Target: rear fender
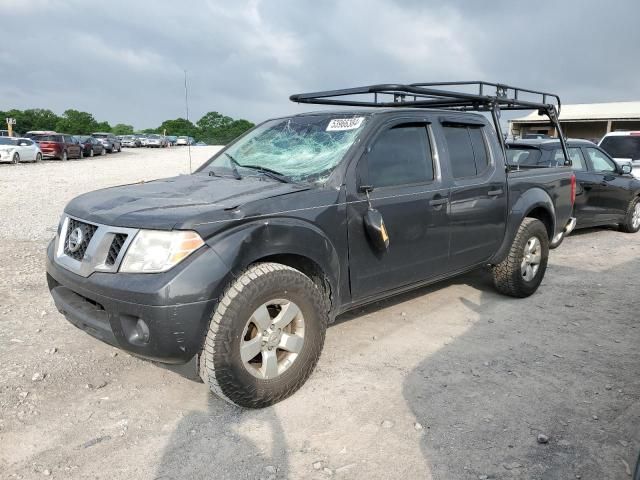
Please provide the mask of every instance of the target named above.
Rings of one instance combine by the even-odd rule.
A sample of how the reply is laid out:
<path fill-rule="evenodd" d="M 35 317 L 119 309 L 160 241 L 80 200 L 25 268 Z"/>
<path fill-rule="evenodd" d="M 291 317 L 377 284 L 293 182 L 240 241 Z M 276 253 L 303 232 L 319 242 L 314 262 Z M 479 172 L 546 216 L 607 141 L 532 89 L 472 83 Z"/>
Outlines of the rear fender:
<path fill-rule="evenodd" d="M 533 216 L 537 218 L 544 215 L 541 219 L 547 228 L 550 240 L 555 235 L 556 227 L 556 221 L 555 208 L 552 200 L 546 191 L 540 188 L 531 188 L 521 195 L 508 213 L 507 226 L 502 244 L 499 249 L 489 262 L 491 264 L 497 264 L 504 260 L 508 254 L 519 227 L 524 219 L 529 216 Z"/>

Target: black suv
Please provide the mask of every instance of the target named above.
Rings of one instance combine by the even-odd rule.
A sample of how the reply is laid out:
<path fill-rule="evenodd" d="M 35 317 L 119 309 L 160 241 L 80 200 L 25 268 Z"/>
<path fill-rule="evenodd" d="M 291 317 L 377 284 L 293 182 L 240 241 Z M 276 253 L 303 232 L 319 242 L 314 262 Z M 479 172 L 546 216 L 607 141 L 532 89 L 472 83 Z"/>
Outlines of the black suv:
<path fill-rule="evenodd" d="M 146 358 L 169 363 L 184 363 L 196 356 L 203 381 L 224 400 L 248 407 L 261 407 L 275 403 L 296 391 L 310 375 L 321 353 L 327 326 L 340 312 L 483 266 L 491 265 L 498 291 L 519 298 L 534 294 L 545 274 L 551 240 L 570 224 L 575 180 L 570 168 L 507 170 L 501 137 L 484 116 L 458 111 L 460 104 L 497 106 L 505 97 L 478 95 L 442 99 L 440 107 L 451 101 L 454 110 L 423 109 L 420 100 L 399 102 L 392 108 L 311 113 L 269 120 L 252 129 L 201 166 L 194 174 L 96 191 L 79 196 L 67 204 L 55 237 L 47 251 L 47 281 L 57 307 L 73 324 L 101 340 Z M 395 85 L 364 87 L 355 92 L 394 95 L 399 91 L 434 98 L 439 89 Z M 297 101 L 318 100 L 343 92 L 292 97 Z M 541 103 L 534 106 L 549 112 L 554 121 L 555 106 Z"/>

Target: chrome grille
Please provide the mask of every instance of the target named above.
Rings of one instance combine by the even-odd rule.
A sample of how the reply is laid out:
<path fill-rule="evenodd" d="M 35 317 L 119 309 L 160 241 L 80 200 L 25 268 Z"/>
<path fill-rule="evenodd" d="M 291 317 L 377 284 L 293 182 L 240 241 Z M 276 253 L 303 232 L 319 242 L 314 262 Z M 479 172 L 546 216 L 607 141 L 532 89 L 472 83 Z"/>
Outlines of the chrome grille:
<path fill-rule="evenodd" d="M 74 259 L 80 261 L 83 259 L 89 244 L 98 227 L 95 225 L 79 221 L 74 219 L 70 219 L 68 225 L 65 237 L 64 248 L 64 253 Z M 80 240 L 76 247 L 75 245 L 73 251 L 70 245 L 69 239 L 73 232 L 78 229 L 81 233 Z"/>

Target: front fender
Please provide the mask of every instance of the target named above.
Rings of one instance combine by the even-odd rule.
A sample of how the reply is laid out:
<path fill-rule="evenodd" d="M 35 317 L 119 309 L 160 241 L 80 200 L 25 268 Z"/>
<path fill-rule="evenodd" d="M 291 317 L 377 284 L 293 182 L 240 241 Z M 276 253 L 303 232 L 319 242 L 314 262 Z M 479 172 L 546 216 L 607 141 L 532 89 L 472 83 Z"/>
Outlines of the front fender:
<path fill-rule="evenodd" d="M 228 267 L 232 275 L 236 277 L 251 264 L 263 258 L 276 255 L 297 255 L 311 260 L 320 266 L 330 284 L 331 291 L 337 293 L 340 282 L 340 263 L 338 254 L 333 244 L 323 231 L 316 226 L 301 219 L 287 218 L 270 218 L 243 224 L 215 235 L 205 242 L 214 250 Z"/>
<path fill-rule="evenodd" d="M 504 239 L 499 249 L 492 258 L 489 263 L 494 264 L 500 263 L 507 256 L 520 225 L 527 216 L 536 209 L 540 208 L 545 210 L 551 223 L 550 228 L 553 233 L 550 238 L 554 237 L 556 230 L 556 221 L 555 208 L 552 200 L 546 191 L 540 188 L 531 188 L 522 194 L 514 204 L 508 214 Z"/>

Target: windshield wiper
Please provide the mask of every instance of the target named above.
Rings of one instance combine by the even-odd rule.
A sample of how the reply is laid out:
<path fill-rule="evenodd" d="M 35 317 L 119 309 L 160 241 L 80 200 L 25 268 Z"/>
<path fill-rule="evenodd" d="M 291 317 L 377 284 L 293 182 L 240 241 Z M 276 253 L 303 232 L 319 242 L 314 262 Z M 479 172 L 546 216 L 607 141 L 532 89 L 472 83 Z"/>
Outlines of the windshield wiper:
<path fill-rule="evenodd" d="M 232 171 L 234 176 L 237 180 L 241 180 L 242 178 L 237 168 L 237 166 L 241 166 L 233 157 L 233 156 L 226 152 L 222 153 L 227 156 L 231 161 Z"/>
<path fill-rule="evenodd" d="M 291 183 L 291 180 L 281 173 L 271 169 L 262 166 L 256 165 L 239 165 L 243 168 L 246 168 L 255 170 L 271 178 L 279 181 L 283 183 Z"/>

